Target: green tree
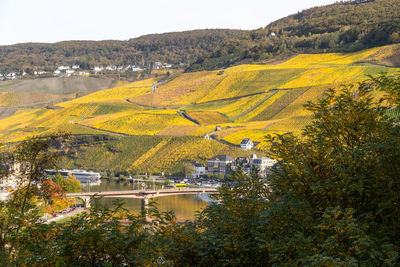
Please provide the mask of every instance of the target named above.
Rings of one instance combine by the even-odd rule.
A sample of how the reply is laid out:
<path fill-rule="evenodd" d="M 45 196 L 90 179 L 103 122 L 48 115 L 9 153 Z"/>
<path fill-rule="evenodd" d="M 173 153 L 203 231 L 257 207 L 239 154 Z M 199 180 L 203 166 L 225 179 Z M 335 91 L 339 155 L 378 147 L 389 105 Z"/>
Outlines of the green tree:
<path fill-rule="evenodd" d="M 55 182 L 61 187 L 64 193 L 72 193 L 81 192 L 81 184 L 74 176 L 70 175 L 69 176 L 65 178 L 59 173 L 57 173 L 54 178 Z"/>
<path fill-rule="evenodd" d="M 9 201 L 0 201 L 0 262 L 8 262 L 15 255 L 18 250 L 19 244 L 23 239 L 22 230 L 29 225 L 33 225 L 40 218 L 42 210 L 39 208 L 40 203 L 38 199 L 43 197 L 46 193 L 45 187 L 40 186 L 46 179 L 45 169 L 54 167 L 57 157 L 51 150 L 51 143 L 61 136 L 53 136 L 49 137 L 32 137 L 23 141 L 17 145 L 14 152 L 3 151 L 2 164 L 7 171 L 3 172 L 6 176 L 2 178 L 8 179 L 11 176 L 15 177 L 19 187 L 13 192 Z"/>
<path fill-rule="evenodd" d="M 273 193 L 271 206 L 292 205 L 291 215 L 279 209 L 270 209 L 267 213 L 267 218 L 273 221 L 289 217 L 290 224 L 285 223 L 279 226 L 285 233 L 290 233 L 295 239 L 279 234 L 279 240 L 270 235 L 268 243 L 273 244 L 274 254 L 286 255 L 282 260 L 277 258 L 276 263 L 291 262 L 298 264 L 352 265 L 350 264 L 368 265 L 395 264 L 398 258 L 400 214 L 398 189 L 400 189 L 398 161 L 400 157 L 399 127 L 392 124 L 385 116 L 385 109 L 372 101 L 365 84 L 361 84 L 357 90 L 345 87 L 338 95 L 332 90 L 327 93 L 325 99 L 315 104 L 309 103 L 308 108 L 315 113 L 312 125 L 307 126 L 301 139 L 289 134 L 269 138 L 272 156 L 280 160 L 269 182 Z M 295 209 L 296 205 L 302 210 Z"/>

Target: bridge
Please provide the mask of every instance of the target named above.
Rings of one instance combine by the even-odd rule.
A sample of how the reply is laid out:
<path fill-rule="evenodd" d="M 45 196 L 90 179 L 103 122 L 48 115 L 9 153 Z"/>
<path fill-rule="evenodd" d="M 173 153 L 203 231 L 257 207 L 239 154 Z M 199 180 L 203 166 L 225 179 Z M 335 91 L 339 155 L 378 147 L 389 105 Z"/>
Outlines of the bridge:
<path fill-rule="evenodd" d="M 146 190 L 130 190 L 118 191 L 96 192 L 68 193 L 65 196 L 72 197 L 81 198 L 84 203 L 84 207 L 90 207 L 90 198 L 94 197 L 117 198 L 136 198 L 142 200 L 142 210 L 146 209 L 150 198 L 175 195 L 194 194 L 206 193 L 210 194 L 214 194 L 218 193 L 218 189 L 214 188 L 192 188 L 176 189 L 168 189 Z"/>

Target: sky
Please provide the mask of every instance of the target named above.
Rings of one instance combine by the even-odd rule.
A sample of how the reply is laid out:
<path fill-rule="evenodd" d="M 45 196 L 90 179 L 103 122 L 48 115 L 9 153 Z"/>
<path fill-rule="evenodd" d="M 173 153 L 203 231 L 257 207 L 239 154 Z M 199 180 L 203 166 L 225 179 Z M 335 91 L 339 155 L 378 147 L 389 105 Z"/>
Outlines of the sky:
<path fill-rule="evenodd" d="M 71 0 L 66 1 L 48 0 L 0 0 L 0 45 L 4 45 L 27 42 L 54 42 L 66 40 L 125 40 L 147 34 L 202 29 L 226 28 L 233 29 L 243 29 L 247 30 L 260 28 L 275 20 L 311 7 L 334 3 L 337 0 L 206 0 Z"/>

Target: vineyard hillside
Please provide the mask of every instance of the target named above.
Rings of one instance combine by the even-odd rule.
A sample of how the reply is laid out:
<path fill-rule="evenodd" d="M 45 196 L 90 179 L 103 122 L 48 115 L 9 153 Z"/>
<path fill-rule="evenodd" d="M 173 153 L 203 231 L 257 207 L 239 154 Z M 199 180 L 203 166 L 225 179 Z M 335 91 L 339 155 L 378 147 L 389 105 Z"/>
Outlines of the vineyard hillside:
<path fill-rule="evenodd" d="M 0 114 L 8 114 L 6 118 L 0 119 L 0 142 L 7 143 L 18 141 L 30 136 L 51 134 L 60 130 L 71 132 L 75 136 L 108 136 L 109 138 L 92 145 L 81 145 L 66 153 L 62 163 L 64 167 L 90 168 L 90 169 L 143 172 L 182 172 L 184 166 L 195 160 L 205 163 L 207 159 L 215 155 L 225 153 L 233 156 L 248 155 L 252 153 L 263 155 L 268 148 L 264 136 L 268 134 L 291 132 L 298 135 L 304 126 L 311 121 L 311 114 L 303 107 L 307 102 L 319 100 L 328 88 L 339 89 L 342 84 L 350 85 L 367 79 L 369 75 L 375 75 L 384 72 L 391 74 L 399 73 L 400 68 L 391 67 L 390 62 L 396 59 L 400 45 L 392 45 L 350 53 L 300 54 L 278 64 L 252 65 L 240 65 L 220 70 L 185 73 L 169 76 L 165 73 L 157 77 L 125 84 L 62 101 L 51 95 L 52 90 L 47 90 L 49 100 L 58 102 L 47 108 L 35 106 L 19 108 L 22 99 L 18 93 L 37 94 L 40 90 L 29 92 L 23 91 L 19 92 L 3 89 L 0 93 Z M 255 149 L 248 151 L 240 150 L 239 145 L 243 138 L 251 138 L 255 144 Z M 206 134 L 211 136 L 211 140 L 203 139 Z"/>

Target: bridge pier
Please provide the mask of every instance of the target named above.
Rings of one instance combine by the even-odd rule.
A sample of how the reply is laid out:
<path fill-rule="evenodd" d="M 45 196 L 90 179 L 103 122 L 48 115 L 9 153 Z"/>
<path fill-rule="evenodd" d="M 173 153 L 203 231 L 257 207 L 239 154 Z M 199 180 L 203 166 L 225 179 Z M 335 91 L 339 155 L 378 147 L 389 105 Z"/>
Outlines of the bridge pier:
<path fill-rule="evenodd" d="M 91 207 L 90 198 L 91 197 L 82 197 L 83 203 L 83 207 L 85 208 L 89 208 Z"/>
<path fill-rule="evenodd" d="M 141 201 L 141 209 L 142 211 L 146 211 L 148 207 L 149 201 L 149 199 L 147 198 L 142 198 Z"/>

